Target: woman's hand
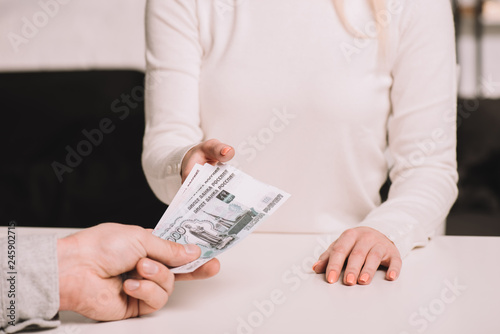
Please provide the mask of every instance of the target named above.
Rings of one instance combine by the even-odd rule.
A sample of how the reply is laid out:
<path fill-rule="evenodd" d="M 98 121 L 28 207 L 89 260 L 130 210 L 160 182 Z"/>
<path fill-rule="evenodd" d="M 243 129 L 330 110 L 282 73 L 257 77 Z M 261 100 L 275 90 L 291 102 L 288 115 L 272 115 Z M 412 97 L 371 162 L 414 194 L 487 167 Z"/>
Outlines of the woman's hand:
<path fill-rule="evenodd" d="M 371 281 L 376 271 L 380 265 L 387 267 L 386 279 L 391 281 L 397 279 L 401 270 L 402 262 L 399 252 L 393 242 L 388 239 L 385 235 L 369 227 L 356 227 L 345 231 L 319 258 L 319 261 L 313 265 L 313 270 L 317 273 L 321 273 L 325 272 L 326 280 L 330 283 L 335 283 L 338 279 L 344 264 L 347 261 L 343 282 L 347 285 L 364 284 L 370 284 Z"/>
<path fill-rule="evenodd" d="M 216 139 L 211 139 L 192 147 L 185 155 L 181 167 L 181 171 L 182 183 L 185 180 L 196 163 L 203 165 L 206 163 L 215 164 L 218 162 L 226 162 L 230 160 L 234 157 L 235 151 L 231 146 L 222 143 Z"/>
<path fill-rule="evenodd" d="M 214 258 L 192 273 L 175 275 L 169 271 L 168 266 L 179 266 L 197 259 L 202 252 L 197 245 L 183 245 L 162 239 L 152 234 L 152 230 L 148 230 L 135 226 L 106 223 L 89 228 L 59 240 L 57 245 L 59 277 L 60 310 L 72 310 L 94 320 L 119 320 L 151 313 L 164 306 L 173 290 L 175 280 L 203 279 L 214 275 L 219 271 L 219 262 Z"/>

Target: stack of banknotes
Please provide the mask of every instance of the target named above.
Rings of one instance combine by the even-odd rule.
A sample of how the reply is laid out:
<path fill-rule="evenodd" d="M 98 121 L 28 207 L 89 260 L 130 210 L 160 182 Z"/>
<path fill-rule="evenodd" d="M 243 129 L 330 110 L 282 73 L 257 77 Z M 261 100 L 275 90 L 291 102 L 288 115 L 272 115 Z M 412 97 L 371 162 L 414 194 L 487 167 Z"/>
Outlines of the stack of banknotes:
<path fill-rule="evenodd" d="M 164 239 L 183 244 L 196 244 L 201 248 L 202 253 L 199 259 L 182 266 L 170 269 L 174 273 L 188 273 L 193 271 L 216 256 L 237 244 L 249 234 L 270 215 L 276 211 L 289 197 L 288 193 L 259 181 L 230 165 L 224 164 L 211 165 L 207 163 L 203 166 L 196 164 L 184 182 L 173 200 L 153 231 L 154 235 Z"/>

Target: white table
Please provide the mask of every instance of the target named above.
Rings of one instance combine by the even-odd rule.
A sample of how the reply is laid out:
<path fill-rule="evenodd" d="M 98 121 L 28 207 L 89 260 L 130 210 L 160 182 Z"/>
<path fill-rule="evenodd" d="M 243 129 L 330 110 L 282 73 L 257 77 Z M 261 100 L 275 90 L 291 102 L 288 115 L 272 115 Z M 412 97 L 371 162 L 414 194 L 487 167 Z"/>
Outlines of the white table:
<path fill-rule="evenodd" d="M 165 307 L 152 315 L 116 322 L 96 323 L 71 312 L 61 312 L 62 327 L 44 333 L 90 334 L 127 333 L 246 333 L 436 333 L 476 333 L 487 334 L 500 333 L 500 237 L 459 237 L 443 236 L 435 238 L 427 247 L 414 250 L 405 260 L 400 278 L 395 282 L 384 281 L 384 272 L 379 270 L 370 286 L 345 286 L 340 283 L 328 285 L 323 276 L 314 274 L 310 268 L 319 253 L 335 237 L 326 235 L 253 234 L 246 240 L 220 257 L 222 266 L 220 274 L 208 280 L 176 283 L 176 290 Z M 54 232 L 66 234 L 71 230 L 57 229 L 21 229 L 21 233 L 31 232 L 44 233 Z"/>

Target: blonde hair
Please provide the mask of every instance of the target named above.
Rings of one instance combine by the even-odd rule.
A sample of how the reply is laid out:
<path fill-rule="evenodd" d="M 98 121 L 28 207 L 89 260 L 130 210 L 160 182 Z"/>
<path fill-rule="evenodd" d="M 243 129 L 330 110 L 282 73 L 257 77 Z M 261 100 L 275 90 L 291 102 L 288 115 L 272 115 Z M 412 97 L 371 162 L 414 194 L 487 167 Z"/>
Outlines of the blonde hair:
<path fill-rule="evenodd" d="M 387 28 L 386 30 L 387 23 L 384 23 L 383 19 L 381 14 L 386 11 L 386 0 L 366 0 L 369 4 L 373 15 L 375 20 L 377 31 L 377 37 L 379 44 L 379 55 L 384 55 L 387 44 Z M 356 38 L 365 39 L 372 38 L 365 33 L 361 32 L 352 26 L 347 19 L 344 7 L 344 0 L 332 0 L 336 11 L 339 18 L 346 31 Z"/>

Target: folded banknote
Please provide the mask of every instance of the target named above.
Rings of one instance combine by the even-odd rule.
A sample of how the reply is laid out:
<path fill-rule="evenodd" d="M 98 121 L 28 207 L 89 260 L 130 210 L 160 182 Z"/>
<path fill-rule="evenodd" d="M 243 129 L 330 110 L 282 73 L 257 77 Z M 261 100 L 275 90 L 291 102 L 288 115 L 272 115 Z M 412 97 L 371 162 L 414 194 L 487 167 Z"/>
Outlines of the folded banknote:
<path fill-rule="evenodd" d="M 163 239 L 183 244 L 196 244 L 201 248 L 202 253 L 199 259 L 182 266 L 170 269 L 174 273 L 188 273 L 193 271 L 216 256 L 237 244 L 248 235 L 267 217 L 273 213 L 289 198 L 289 194 L 277 188 L 259 181 L 230 165 L 224 164 L 211 165 L 207 163 L 203 166 L 196 164 L 192 170 L 155 228 L 153 234 Z"/>

